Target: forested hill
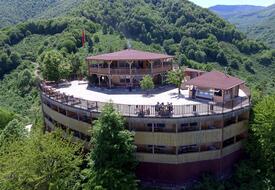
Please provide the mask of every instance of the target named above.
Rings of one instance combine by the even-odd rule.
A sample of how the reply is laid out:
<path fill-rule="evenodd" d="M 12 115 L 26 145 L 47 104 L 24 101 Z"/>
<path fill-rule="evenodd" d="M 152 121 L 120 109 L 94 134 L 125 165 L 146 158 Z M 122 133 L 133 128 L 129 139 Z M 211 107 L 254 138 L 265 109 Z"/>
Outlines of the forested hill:
<path fill-rule="evenodd" d="M 247 6 L 243 7 L 235 6 L 230 6 L 230 9 L 226 6 L 211 7 L 210 10 L 214 11 L 214 12 L 237 26 L 239 30 L 243 32 L 248 35 L 248 37 L 255 39 L 259 39 L 265 42 L 274 48 L 275 48 L 275 4 L 268 7 L 263 7 Z"/>
<path fill-rule="evenodd" d="M 274 79 L 275 66 L 274 62 L 275 52 L 264 45 L 253 40 L 249 40 L 232 25 L 217 16 L 206 9 L 201 8 L 187 1 L 179 0 L 118 0 L 114 1 L 100 0 L 90 0 L 82 3 L 72 11 L 68 10 L 67 15 L 54 19 L 30 21 L 0 30 L 0 78 L 4 78 L 0 83 L 0 106 L 6 107 L 11 111 L 26 115 L 33 115 L 37 113 L 35 101 L 33 97 L 37 95 L 33 90 L 33 74 L 34 66 L 31 62 L 40 62 L 40 57 L 43 57 L 44 52 L 54 49 L 61 53 L 65 62 L 71 66 L 71 72 L 85 74 L 86 68 L 84 62 L 84 57 L 90 54 L 96 54 L 104 52 L 109 52 L 125 48 L 127 40 L 131 41 L 133 48 L 168 53 L 176 56 L 176 62 L 182 65 L 209 70 L 213 68 L 223 71 L 226 66 L 230 74 L 238 76 L 247 81 L 249 85 L 257 88 L 265 93 L 274 91 L 275 77 Z M 84 28 L 86 32 L 86 48 L 81 48 L 81 32 Z"/>
<path fill-rule="evenodd" d="M 18 23 L 33 18 L 51 18 L 56 16 L 63 15 L 69 10 L 70 10 L 75 7 L 83 1 L 84 0 L 0 0 L 0 28 L 3 27 Z"/>
<path fill-rule="evenodd" d="M 169 54 L 173 54 L 177 55 L 178 61 L 182 64 L 194 67 L 198 65 L 208 66 L 210 65 L 222 70 L 225 67 L 229 67 L 233 74 L 238 75 L 242 77 L 251 84 L 256 84 L 266 89 L 273 89 L 275 80 L 272 73 L 274 70 L 274 50 L 272 53 L 264 44 L 249 40 L 232 25 L 225 21 L 206 9 L 201 8 L 186 0 L 129 0 L 131 1 L 121 0 L 112 1 L 104 0 L 94 0 L 81 5 L 80 8 L 74 15 L 81 16 L 100 24 L 105 32 L 118 31 L 128 38 L 143 42 L 143 43 L 162 47 Z M 263 87 L 263 82 L 267 88 Z"/>

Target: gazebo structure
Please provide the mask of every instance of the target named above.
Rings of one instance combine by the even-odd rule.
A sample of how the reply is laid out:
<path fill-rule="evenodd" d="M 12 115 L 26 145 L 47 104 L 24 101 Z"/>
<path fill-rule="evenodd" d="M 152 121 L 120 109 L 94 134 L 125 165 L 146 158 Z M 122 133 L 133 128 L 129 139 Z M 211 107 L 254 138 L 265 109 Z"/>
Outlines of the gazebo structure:
<path fill-rule="evenodd" d="M 93 56 L 87 57 L 86 60 L 88 62 L 90 81 L 90 85 L 94 86 L 105 87 L 135 87 L 139 86 L 140 80 L 146 75 L 151 75 L 156 85 L 157 84 L 161 84 L 164 82 L 166 73 L 170 70 L 172 70 L 172 61 L 174 57 L 169 55 L 147 52 L 130 49 L 126 49 L 121 51 Z"/>
<path fill-rule="evenodd" d="M 236 101 L 236 97 L 239 97 L 239 90 L 245 88 L 245 82 L 242 80 L 237 78 L 218 71 L 211 71 L 213 72 L 208 72 L 204 73 L 199 76 L 192 79 L 184 83 L 184 85 L 189 86 L 190 91 L 189 92 L 189 97 L 191 97 L 194 99 L 204 99 L 212 101 L 216 103 L 222 103 L 225 105 L 229 104 L 231 105 Z"/>

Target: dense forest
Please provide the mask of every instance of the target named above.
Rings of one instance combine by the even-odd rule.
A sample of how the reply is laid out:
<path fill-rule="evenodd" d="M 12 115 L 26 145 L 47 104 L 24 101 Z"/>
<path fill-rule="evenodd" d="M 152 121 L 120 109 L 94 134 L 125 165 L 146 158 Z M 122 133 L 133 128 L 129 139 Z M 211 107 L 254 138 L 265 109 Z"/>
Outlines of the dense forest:
<path fill-rule="evenodd" d="M 245 80 L 253 91 L 254 106 L 250 129 L 251 137 L 247 143 L 248 159 L 240 163 L 231 179 L 224 181 L 218 181 L 206 175 L 194 189 L 255 189 L 274 189 L 274 112 L 275 106 L 274 96 L 269 95 L 275 92 L 275 51 L 263 43 L 249 39 L 232 25 L 217 16 L 206 9 L 201 8 L 187 1 L 177 0 L 87 0 L 72 9 L 65 8 L 61 17 L 51 19 L 31 20 L 0 29 L 0 159 L 2 164 L 0 168 L 0 186 L 6 189 L 38 189 L 42 186 L 51 189 L 79 189 L 83 188 L 108 189 L 106 177 L 112 177 L 113 182 L 117 182 L 118 187 L 125 188 L 123 181 L 116 180 L 124 176 L 130 181 L 133 189 L 137 188 L 137 183 L 131 173 L 117 168 L 111 168 L 105 173 L 106 165 L 102 164 L 102 168 L 95 168 L 92 163 L 97 160 L 97 148 L 87 159 L 76 153 L 82 152 L 80 146 L 62 141 L 58 133 L 43 135 L 40 131 L 42 125 L 37 86 L 39 70 L 43 69 L 42 63 L 47 63 L 51 60 L 59 60 L 60 72 L 65 76 L 80 75 L 85 76 L 87 68 L 84 59 L 87 55 L 120 50 L 126 48 L 129 40 L 133 48 L 171 54 L 176 56 L 175 64 L 207 70 L 215 69 L 222 70 L 226 67 L 229 73 Z M 115 119 L 120 122 L 114 124 L 119 126 L 119 131 L 111 131 L 114 137 L 121 132 L 131 141 L 131 134 L 126 134 L 121 127 L 122 120 L 115 114 Z M 33 124 L 35 131 L 27 136 L 24 126 L 29 124 Z M 82 49 L 81 36 L 82 30 L 86 31 L 86 46 Z M 57 164 L 62 170 L 56 170 L 55 164 L 45 163 L 47 157 L 54 163 L 56 158 L 60 158 Z M 131 144 L 126 144 L 127 155 L 133 151 Z M 106 106 L 106 114 L 114 113 L 111 107 Z M 49 9 L 52 15 L 57 16 L 58 9 Z M 44 147 L 40 156 L 37 146 Z M 84 165 L 89 165 L 88 170 L 82 170 Z M 131 157 L 131 167 L 135 167 L 134 161 Z M 99 119 L 98 128 L 104 126 Z M 93 131 L 100 137 L 100 130 Z M 8 176 L 15 176 L 12 183 Z M 54 1 L 45 7 L 54 6 Z M 46 168 L 40 168 L 42 164 L 46 164 Z M 22 156 L 21 162 L 15 160 Z M 102 122 L 105 122 L 103 113 Z M 121 161 L 120 166 L 125 167 Z M 130 172 L 134 168 L 128 168 Z"/>
<path fill-rule="evenodd" d="M 219 6 L 209 8 L 216 13 L 230 22 L 236 25 L 240 31 L 244 32 L 250 38 L 259 40 L 263 41 L 275 49 L 275 39 L 274 41 L 275 27 L 274 25 L 275 21 L 275 4 L 267 7 L 251 6 Z"/>
<path fill-rule="evenodd" d="M 67 13 L 67 11 L 79 5 L 82 1 L 80 0 L 42 0 L 38 1 L 32 0 L 0 0 L 0 28 L 12 25 L 29 19 L 44 18 L 51 18 L 57 16 L 63 15 Z"/>

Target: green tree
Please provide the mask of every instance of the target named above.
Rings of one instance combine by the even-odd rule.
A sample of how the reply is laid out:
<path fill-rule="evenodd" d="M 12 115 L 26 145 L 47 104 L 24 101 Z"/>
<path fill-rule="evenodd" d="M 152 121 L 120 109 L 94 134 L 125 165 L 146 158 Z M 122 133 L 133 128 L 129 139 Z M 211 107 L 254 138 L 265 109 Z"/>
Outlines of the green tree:
<path fill-rule="evenodd" d="M 72 66 L 68 63 L 64 61 L 64 62 L 60 64 L 58 70 L 59 68 L 59 75 L 60 79 L 65 79 L 69 78 L 70 74 L 71 76 L 72 70 Z"/>
<path fill-rule="evenodd" d="M 187 58 L 185 55 L 186 54 L 180 54 L 178 60 L 179 58 L 179 62 L 180 66 L 187 65 L 188 65 L 189 60 Z"/>
<path fill-rule="evenodd" d="M 5 127 L 13 118 L 13 114 L 10 112 L 2 108 L 0 108 L 0 131 L 5 128 Z"/>
<path fill-rule="evenodd" d="M 89 158 L 90 162 L 89 167 L 85 172 L 87 183 L 84 184 L 84 189 L 99 189 L 112 190 L 121 189 L 119 190 L 137 189 L 137 182 L 135 178 L 134 171 L 137 163 L 134 155 L 135 149 L 134 143 L 133 134 L 128 131 L 124 127 L 125 122 L 121 115 L 114 109 L 112 104 L 106 104 L 104 107 L 100 117 L 93 125 L 92 137 L 92 147 L 91 154 Z"/>
<path fill-rule="evenodd" d="M 99 43 L 100 41 L 100 39 L 98 35 L 96 35 L 98 34 L 94 35 L 94 41 L 95 43 Z"/>
<path fill-rule="evenodd" d="M 168 83 L 176 85 L 178 89 L 178 93 L 181 94 L 181 86 L 184 79 L 184 73 L 182 69 L 176 69 L 178 70 L 173 70 L 168 72 L 167 77 L 167 81 Z"/>
<path fill-rule="evenodd" d="M 146 75 L 146 77 L 145 75 L 141 81 L 140 80 L 140 85 L 142 89 L 147 91 L 148 94 L 149 92 L 149 90 L 154 88 L 154 83 L 152 77 L 150 75 Z"/>
<path fill-rule="evenodd" d="M 58 51 L 53 50 L 47 52 L 41 56 L 42 72 L 43 77 L 47 80 L 53 81 L 57 81 L 60 79 L 59 66 L 60 65 L 61 65 L 64 58 Z"/>
<path fill-rule="evenodd" d="M 33 80 L 31 72 L 27 69 L 23 70 L 23 71 L 19 73 L 18 77 L 17 86 L 22 96 L 23 95 L 24 95 L 28 93 L 32 87 L 33 83 Z"/>
<path fill-rule="evenodd" d="M 35 132 L 29 137 L 22 140 L 16 141 L 1 147 L 0 152 L 0 185 L 2 189 L 65 189 L 73 189 L 78 184 L 77 182 L 79 175 L 80 169 L 79 167 L 82 162 L 82 158 L 78 155 L 80 149 L 79 145 L 68 142 L 61 137 L 61 133 L 51 133 L 43 134 L 39 132 Z"/>
<path fill-rule="evenodd" d="M 256 105 L 253 110 L 254 116 L 251 128 L 254 136 L 261 151 L 261 154 L 259 154 L 264 162 L 262 164 L 267 170 L 271 177 L 271 181 L 275 182 L 275 176 L 274 172 L 275 166 L 275 139 L 274 141 L 275 135 L 275 95 L 271 96 L 269 96 L 264 98 L 263 100 L 256 104 Z M 252 150 L 250 151 L 253 151 L 253 149 L 251 146 Z"/>
<path fill-rule="evenodd" d="M 25 129 L 23 124 L 17 119 L 14 119 L 8 123 L 2 132 L 0 132 L 0 147 L 4 144 L 8 142 L 11 142 L 15 140 L 18 140 L 24 137 L 27 133 L 26 129 Z"/>
<path fill-rule="evenodd" d="M 222 51 L 220 51 L 217 55 L 216 59 L 217 61 L 218 62 L 222 65 L 227 65 L 228 63 L 227 59 L 224 52 Z"/>
<path fill-rule="evenodd" d="M 72 72 L 75 74 L 80 73 L 81 60 L 80 59 L 78 54 L 72 54 L 70 57 L 70 61 L 72 65 Z"/>

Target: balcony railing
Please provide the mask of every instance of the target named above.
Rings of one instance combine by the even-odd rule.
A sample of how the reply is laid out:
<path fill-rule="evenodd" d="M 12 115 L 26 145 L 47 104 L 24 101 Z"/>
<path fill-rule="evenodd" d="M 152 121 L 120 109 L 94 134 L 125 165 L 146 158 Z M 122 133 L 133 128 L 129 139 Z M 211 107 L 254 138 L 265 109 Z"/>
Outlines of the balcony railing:
<path fill-rule="evenodd" d="M 114 75 L 130 75 L 130 74 L 134 75 L 138 75 L 155 74 L 162 73 L 172 69 L 172 65 L 165 65 L 162 67 L 154 67 L 151 71 L 151 68 L 146 69 L 142 69 L 132 68 L 130 71 L 130 68 L 110 68 L 110 71 L 109 68 L 91 67 L 90 65 L 90 74 L 98 74 L 109 75 L 107 74 Z"/>
<path fill-rule="evenodd" d="M 159 107 L 155 105 L 137 105 L 117 104 L 113 103 L 114 108 L 123 116 L 140 117 L 156 117 L 165 118 L 174 117 L 172 118 L 188 117 L 204 115 L 222 114 L 250 106 L 250 99 L 246 97 L 239 97 L 232 101 L 234 102 L 229 106 L 225 106 L 225 104 L 218 104 L 214 105 L 209 103 L 202 103 L 186 105 L 172 105 L 166 106 L 165 111 L 160 111 Z M 65 105 L 79 109 L 86 110 L 90 112 L 94 112 L 99 113 L 101 112 L 106 102 L 91 101 L 83 99 L 72 97 L 74 96 L 69 96 L 63 93 L 58 92 L 51 88 L 41 86 L 42 96 L 50 101 L 52 101 L 56 104 L 60 104 Z"/>

